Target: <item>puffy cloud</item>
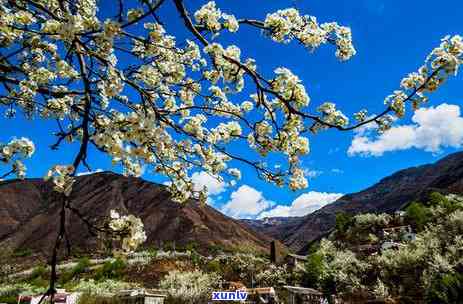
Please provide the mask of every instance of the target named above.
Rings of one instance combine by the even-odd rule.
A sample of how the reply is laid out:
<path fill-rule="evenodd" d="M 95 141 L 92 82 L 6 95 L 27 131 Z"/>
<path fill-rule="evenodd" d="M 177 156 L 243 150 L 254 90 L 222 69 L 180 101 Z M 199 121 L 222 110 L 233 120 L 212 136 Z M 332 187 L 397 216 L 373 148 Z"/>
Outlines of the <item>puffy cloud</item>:
<path fill-rule="evenodd" d="M 250 218 L 254 217 L 263 211 L 271 207 L 273 203 L 265 199 L 261 192 L 247 185 L 241 185 L 236 191 L 232 192 L 230 196 L 230 200 L 222 207 L 222 211 L 226 214 L 232 217 L 239 218 Z"/>
<path fill-rule="evenodd" d="M 463 117 L 460 116 L 460 107 L 457 105 L 452 105 L 444 103 L 436 107 L 422 108 L 415 111 L 412 120 L 413 124 L 397 126 L 393 127 L 375 138 L 371 134 L 371 127 L 361 129 L 355 135 L 348 150 L 348 154 L 352 156 L 358 154 L 365 156 L 382 156 L 385 152 L 403 150 L 414 148 L 421 149 L 430 152 L 437 153 L 443 148 L 448 147 L 459 148 L 463 146 Z"/>
<path fill-rule="evenodd" d="M 264 211 L 258 215 L 258 218 L 272 217 L 276 217 L 299 216 L 303 216 L 313 212 L 323 207 L 324 206 L 333 202 L 342 196 L 344 194 L 338 193 L 331 193 L 323 192 L 311 191 L 301 195 L 294 200 L 289 206 L 279 205 L 269 210 Z"/>
<path fill-rule="evenodd" d="M 290 206 L 282 205 L 277 205 L 277 206 L 267 211 L 265 211 L 259 214 L 258 217 L 259 219 L 273 217 L 287 217 L 291 216 L 291 208 Z"/>
<path fill-rule="evenodd" d="M 211 195 L 216 195 L 225 191 L 226 186 L 226 182 L 220 181 L 215 177 L 206 172 L 202 171 L 204 172 L 194 172 L 191 178 L 194 185 L 194 190 L 198 191 L 202 190 L 204 186 L 206 186 L 208 190 L 208 194 Z"/>
<path fill-rule="evenodd" d="M 337 168 L 333 168 L 332 170 L 331 168 L 331 173 L 337 174 L 341 174 L 345 172 L 341 169 Z"/>

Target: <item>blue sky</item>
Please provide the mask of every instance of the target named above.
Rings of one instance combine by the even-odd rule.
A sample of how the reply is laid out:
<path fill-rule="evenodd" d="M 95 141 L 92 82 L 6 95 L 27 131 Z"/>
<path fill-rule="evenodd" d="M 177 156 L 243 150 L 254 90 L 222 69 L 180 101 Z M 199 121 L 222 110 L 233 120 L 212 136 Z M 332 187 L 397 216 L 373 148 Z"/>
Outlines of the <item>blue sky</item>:
<path fill-rule="evenodd" d="M 312 109 L 325 101 L 334 101 L 347 115 L 366 107 L 372 113 L 382 111 L 384 98 L 397 88 L 402 78 L 422 65 L 427 54 L 439 44 L 441 38 L 448 34 L 463 34 L 463 20 L 460 13 L 463 6 L 459 1 L 442 0 L 438 2 L 412 0 L 408 1 L 389 0 L 327 1 L 240 0 L 232 1 L 216 1 L 223 12 L 231 13 L 240 18 L 264 19 L 266 14 L 282 8 L 296 6 L 302 13 L 316 16 L 320 22 L 334 21 L 351 27 L 357 54 L 349 62 L 341 63 L 335 58 L 333 47 L 324 46 L 311 53 L 296 44 L 279 45 L 262 36 L 257 30 L 242 26 L 238 33 L 221 35 L 217 40 L 225 45 L 235 44 L 241 47 L 243 57 L 255 58 L 263 74 L 271 75 L 274 68 L 286 66 L 301 78 L 311 98 Z M 242 167 L 243 177 L 234 188 L 216 184 L 216 194 L 211 196 L 211 204 L 237 217 L 261 217 L 260 211 L 273 209 L 278 205 L 290 205 L 296 200 L 295 206 L 302 207 L 290 214 L 301 214 L 337 197 L 334 193 L 347 193 L 361 190 L 400 169 L 432 162 L 448 154 L 460 150 L 463 143 L 456 123 L 447 121 L 449 117 L 455 117 L 460 124 L 458 112 L 463 100 L 463 78 L 461 74 L 452 78 L 437 92 L 431 95 L 430 101 L 422 112 L 412 120 L 413 113 L 409 110 L 405 118 L 395 124 L 409 127 L 395 129 L 395 133 L 374 145 L 375 149 L 386 150 L 383 154 L 376 152 L 377 156 L 348 155 L 355 132 L 328 131 L 310 137 L 311 153 L 302 159 L 304 166 L 311 174 L 309 190 L 296 192 L 275 187 L 257 179 L 251 169 Z M 71 163 L 78 146 L 62 146 L 59 151 L 52 151 L 47 147 L 55 141 L 50 132 L 55 131 L 54 121 L 33 120 L 29 121 L 19 116 L 13 120 L 0 120 L 0 142 L 8 141 L 12 136 L 32 138 L 38 149 L 32 159 L 26 162 L 29 177 L 43 176 L 50 166 L 59 163 Z M 179 17 L 170 1 L 166 1 L 160 15 L 168 30 L 177 36 L 177 41 L 191 37 L 183 28 Z M 93 168 L 117 171 L 107 157 L 91 150 L 89 155 Z M 204 2 L 186 0 L 186 4 L 190 11 L 196 10 Z M 114 9 L 110 0 L 101 1 L 104 13 Z M 163 182 L 162 178 L 147 172 L 143 177 L 148 180 Z M 273 214 L 288 214 L 288 208 L 281 208 Z M 235 203 L 224 207 L 230 200 Z"/>

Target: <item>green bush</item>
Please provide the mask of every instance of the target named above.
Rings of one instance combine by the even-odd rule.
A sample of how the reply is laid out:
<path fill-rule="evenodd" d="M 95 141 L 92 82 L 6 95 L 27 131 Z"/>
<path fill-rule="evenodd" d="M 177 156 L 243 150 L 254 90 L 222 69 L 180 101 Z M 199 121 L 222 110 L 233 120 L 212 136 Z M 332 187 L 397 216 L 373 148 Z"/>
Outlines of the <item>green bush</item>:
<path fill-rule="evenodd" d="M 449 203 L 449 200 L 443 195 L 437 192 L 433 192 L 429 194 L 429 195 L 427 203 L 428 206 L 435 206 L 444 205 Z"/>
<path fill-rule="evenodd" d="M 31 280 L 39 278 L 43 278 L 47 276 L 48 274 L 48 273 L 47 269 L 43 266 L 39 266 L 35 268 L 34 269 L 31 274 L 30 278 Z"/>
<path fill-rule="evenodd" d="M 201 263 L 201 257 L 197 252 L 193 250 L 192 252 L 191 250 L 191 254 L 190 259 L 191 261 L 194 266 L 199 266 Z"/>
<path fill-rule="evenodd" d="M 17 301 L 17 296 L 13 295 L 3 295 L 1 296 L 0 297 L 0 303 L 13 304 L 17 304 L 18 300 Z"/>
<path fill-rule="evenodd" d="M 309 255 L 305 267 L 305 275 L 304 279 L 305 283 L 308 287 L 316 288 L 320 286 L 320 283 L 323 272 L 325 271 L 324 266 L 323 256 L 316 252 Z"/>
<path fill-rule="evenodd" d="M 158 254 L 159 250 L 154 246 L 147 249 L 147 250 L 149 254 L 152 258 L 156 258 Z"/>
<path fill-rule="evenodd" d="M 206 265 L 205 270 L 208 272 L 214 272 L 221 273 L 222 271 L 222 267 L 220 262 L 216 260 L 210 260 Z"/>
<path fill-rule="evenodd" d="M 19 248 L 13 252 L 13 256 L 16 257 L 27 257 L 32 255 L 32 250 L 28 248 Z"/>
<path fill-rule="evenodd" d="M 347 229 L 352 223 L 352 215 L 349 214 L 344 212 L 337 212 L 336 215 L 336 219 L 335 228 L 338 233 L 344 234 L 347 230 Z"/>
<path fill-rule="evenodd" d="M 463 274 L 459 273 L 453 274 L 446 274 L 441 276 L 433 281 L 431 287 L 428 292 L 427 303 L 434 304 L 451 304 L 462 303 L 460 302 L 463 298 Z"/>
<path fill-rule="evenodd" d="M 73 276 L 75 276 L 85 272 L 90 266 L 90 261 L 88 257 L 84 257 L 80 259 L 79 259 L 78 263 L 73 268 L 71 272 L 72 272 Z"/>
<path fill-rule="evenodd" d="M 126 264 L 123 260 L 119 258 L 112 262 L 108 261 L 109 262 L 104 263 L 104 265 L 96 271 L 95 275 L 95 279 L 97 280 L 110 279 L 119 279 L 123 276 L 123 272 L 126 268 Z"/>
<path fill-rule="evenodd" d="M 115 297 L 106 297 L 89 294 L 84 293 L 80 296 L 78 301 L 77 304 L 121 304 L 122 302 L 119 298 Z"/>
<path fill-rule="evenodd" d="M 189 241 L 185 247 L 186 250 L 189 251 L 197 251 L 199 247 L 200 247 L 198 243 L 194 241 L 191 241 L 190 243 Z"/>
<path fill-rule="evenodd" d="M 59 282 L 62 286 L 63 285 L 70 281 L 79 275 L 83 273 L 88 269 L 90 265 L 90 261 L 88 257 L 84 257 L 80 259 L 79 260 L 75 266 L 69 271 L 62 272 L 59 277 Z"/>
<path fill-rule="evenodd" d="M 423 230 L 423 229 L 425 225 L 429 219 L 429 210 L 422 204 L 418 202 L 412 202 L 406 209 L 406 214 L 408 219 L 415 228 L 419 231 Z"/>
<path fill-rule="evenodd" d="M 222 252 L 225 252 L 226 250 L 222 245 L 218 244 L 209 244 L 207 250 L 208 248 L 208 252 L 213 255 L 216 255 Z"/>

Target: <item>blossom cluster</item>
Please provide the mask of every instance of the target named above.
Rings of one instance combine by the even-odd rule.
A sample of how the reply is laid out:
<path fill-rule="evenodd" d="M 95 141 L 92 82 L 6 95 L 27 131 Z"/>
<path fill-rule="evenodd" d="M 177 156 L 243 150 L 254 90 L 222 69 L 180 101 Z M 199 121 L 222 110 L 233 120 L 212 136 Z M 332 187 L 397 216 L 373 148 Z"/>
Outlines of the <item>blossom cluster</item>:
<path fill-rule="evenodd" d="M 80 280 L 78 284 L 71 289 L 74 291 L 79 292 L 90 295 L 99 295 L 104 296 L 112 293 L 116 293 L 122 290 L 126 290 L 132 288 L 137 287 L 137 285 L 133 283 L 123 282 L 117 280 L 113 280 L 109 279 L 101 281 L 96 281 L 93 279 L 86 280 Z"/>
<path fill-rule="evenodd" d="M 390 95 L 386 97 L 384 103 L 390 107 L 398 118 L 402 117 L 405 113 L 405 102 L 410 101 L 414 109 L 419 108 L 421 104 L 425 103 L 429 98 L 424 94 L 436 91 L 451 75 L 456 75 L 460 66 L 463 62 L 463 38 L 458 35 L 453 36 L 447 36 L 442 39 L 440 46 L 434 49 L 427 57 L 424 65 L 419 68 L 417 72 L 412 72 L 402 79 L 400 85 L 401 89 L 395 91 Z"/>
<path fill-rule="evenodd" d="M 6 164 L 11 163 L 12 167 L 12 171 L 18 176 L 16 177 L 23 179 L 26 173 L 26 168 L 22 160 L 23 159 L 31 157 L 35 151 L 35 146 L 32 141 L 27 138 L 23 137 L 18 139 L 16 138 L 5 144 L 0 143 L 0 161 Z"/>
<path fill-rule="evenodd" d="M 212 32 L 216 32 L 220 31 L 222 27 L 226 28 L 231 32 L 235 32 L 239 29 L 239 25 L 237 20 L 236 20 L 235 16 L 223 13 L 222 13 L 220 9 L 216 7 L 216 3 L 214 1 L 210 1 L 194 13 L 194 17 L 198 25 L 204 26 L 208 30 Z"/>
<path fill-rule="evenodd" d="M 201 271 L 181 272 L 176 270 L 171 272 L 163 278 L 159 284 L 160 288 L 165 289 L 172 298 L 184 301 L 184 303 L 201 303 L 199 302 L 210 300 L 210 295 L 214 288 L 218 288 L 221 278 L 217 273 L 205 273 Z"/>
<path fill-rule="evenodd" d="M 109 228 L 113 231 L 121 237 L 122 237 L 122 249 L 126 252 L 133 252 L 141 244 L 146 241 L 146 236 L 143 223 L 140 218 L 138 218 L 133 215 L 129 215 L 121 216 L 116 210 L 111 210 L 110 215 Z"/>
<path fill-rule="evenodd" d="M 72 175 L 75 170 L 74 166 L 70 165 L 56 165 L 49 170 L 44 178 L 45 181 L 52 180 L 53 186 L 54 191 L 62 193 L 66 196 L 70 196 L 72 191 L 72 187 L 75 181 L 74 177 Z"/>
<path fill-rule="evenodd" d="M 255 276 L 256 283 L 260 286 L 264 287 L 271 286 L 277 286 L 286 285 L 290 275 L 285 265 L 281 266 L 273 265 L 275 264 L 270 264 L 267 268 L 258 272 Z"/>
<path fill-rule="evenodd" d="M 195 171 L 202 170 L 214 175 L 235 179 L 240 177 L 238 171 L 230 169 L 230 162 L 241 162 L 254 167 L 260 177 L 279 186 L 287 185 L 294 191 L 309 186 L 299 159 L 310 152 L 309 138 L 303 133 L 330 128 L 345 128 L 350 121 L 333 103 L 327 102 L 318 107 L 318 114 L 310 115 L 310 98 L 302 79 L 286 67 L 278 67 L 268 78 L 262 73 L 257 61 L 245 56 L 246 52 L 237 45 L 222 43 L 216 36 L 223 28 L 234 33 L 243 25 L 259 28 L 276 42 L 297 41 L 312 51 L 325 43 L 335 44 L 337 57 L 344 61 L 355 55 L 350 28 L 334 23 L 319 23 L 315 17 L 301 14 L 297 9 L 290 8 L 267 14 L 264 21 L 240 19 L 222 12 L 213 1 L 207 2 L 192 14 L 178 9 L 191 34 L 190 39 L 180 41 L 142 5 L 124 6 L 118 18 L 107 18 L 108 14 L 99 14 L 97 0 L 78 1 L 63 5 L 57 0 L 41 1 L 42 9 L 33 5 L 19 6 L 10 1 L 0 1 L 0 45 L 14 64 L 2 63 L 2 82 L 10 89 L 0 98 L 0 105 L 5 105 L 5 116 L 12 117 L 18 110 L 28 116 L 57 120 L 59 127 L 57 146 L 68 141 L 80 140 L 109 155 L 115 165 L 120 165 L 126 175 L 140 176 L 147 169 L 170 179 L 169 188 L 175 201 L 185 202 L 192 198 L 207 199 L 207 191 L 196 191 L 190 178 Z M 410 101 L 416 106 L 425 101 L 424 93 L 433 91 L 444 82 L 447 76 L 455 73 L 461 63 L 463 45 L 460 36 L 445 37 L 440 46 L 431 53 L 424 67 L 406 77 L 401 83 L 401 88 L 385 99 L 387 104 L 399 117 L 405 114 L 405 102 Z M 73 179 L 56 168 L 52 173 L 56 190 L 70 194 Z M 386 130 L 392 123 L 392 116 L 383 115 L 375 120 L 380 131 Z M 247 145 L 257 152 L 256 159 L 249 159 L 251 154 L 229 148 L 238 143 Z M 23 178 L 25 168 L 20 160 L 0 156 L 12 162 L 17 175 Z M 287 160 L 281 165 L 266 156 L 277 154 Z M 361 111 L 354 115 L 359 122 L 367 120 L 367 112 Z M 257 90 L 247 98 L 243 98 L 244 87 Z M 212 38 L 202 35 L 212 31 Z"/>
<path fill-rule="evenodd" d="M 16 283 L 14 284 L 2 284 L 0 287 L 0 296 L 11 296 L 24 295 L 39 294 L 44 292 L 45 288 L 32 285 L 28 283 Z"/>
<path fill-rule="evenodd" d="M 307 15 L 301 16 L 298 10 L 294 8 L 288 8 L 267 15 L 264 23 L 272 39 L 277 42 L 288 42 L 295 39 L 302 43 L 303 45 L 312 50 L 317 48 L 321 45 L 329 42 L 334 43 L 337 49 L 336 55 L 340 60 L 344 61 L 349 59 L 357 53 L 352 43 L 352 35 L 349 27 L 341 26 L 334 22 L 318 24 L 316 17 Z"/>

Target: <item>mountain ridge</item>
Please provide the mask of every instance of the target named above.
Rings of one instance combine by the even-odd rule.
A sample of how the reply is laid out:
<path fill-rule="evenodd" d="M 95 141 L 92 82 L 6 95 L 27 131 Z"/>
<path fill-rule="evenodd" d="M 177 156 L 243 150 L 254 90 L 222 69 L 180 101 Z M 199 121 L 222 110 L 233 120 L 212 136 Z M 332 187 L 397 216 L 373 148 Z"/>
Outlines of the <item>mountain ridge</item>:
<path fill-rule="evenodd" d="M 410 201 L 422 199 L 430 192 L 435 191 L 446 193 L 463 194 L 463 151 L 447 155 L 434 163 L 406 168 L 395 172 L 363 190 L 345 195 L 333 202 L 307 215 L 299 217 L 266 219 L 262 220 L 242 220 L 254 229 L 279 240 L 294 251 L 302 254 L 306 254 L 311 243 L 325 236 L 333 229 L 335 222 L 335 216 L 337 212 L 345 212 L 353 214 L 369 212 L 385 212 L 390 213 L 404 208 Z"/>
<path fill-rule="evenodd" d="M 383 212 L 390 213 L 403 208 L 411 201 L 423 199 L 429 192 L 436 191 L 444 193 L 463 193 L 463 152 L 455 152 L 433 163 L 403 169 L 383 178 L 375 184 L 361 191 L 345 195 L 334 202 L 302 218 L 299 225 L 286 233 L 289 237 L 282 240 L 285 245 L 300 253 L 307 253 L 308 247 L 311 242 L 320 238 L 331 230 L 334 226 L 336 212 L 345 212 L 353 214 L 369 212 L 379 213 Z"/>
<path fill-rule="evenodd" d="M 143 246 L 155 246 L 167 242 L 174 242 L 179 246 L 184 246 L 190 243 L 196 243 L 204 252 L 210 247 L 218 247 L 227 249 L 246 249 L 267 252 L 271 238 L 253 230 L 246 225 L 221 213 L 208 205 L 202 205 L 192 199 L 186 204 L 174 203 L 169 199 L 170 195 L 164 186 L 133 177 L 127 177 L 106 171 L 77 177 L 70 198 L 71 205 L 87 218 L 97 222 L 106 219 L 111 209 L 115 209 L 124 214 L 134 214 L 142 219 L 147 235 L 147 243 Z M 0 182 L 0 246 L 7 246 L 13 250 L 28 248 L 46 253 L 54 242 L 57 231 L 60 195 L 52 190 L 51 184 L 40 179 L 35 178 L 23 180 L 9 180 Z M 73 247 L 89 251 L 98 247 L 98 239 L 94 238 L 80 219 L 74 214 L 68 213 L 66 222 L 69 239 Z"/>

